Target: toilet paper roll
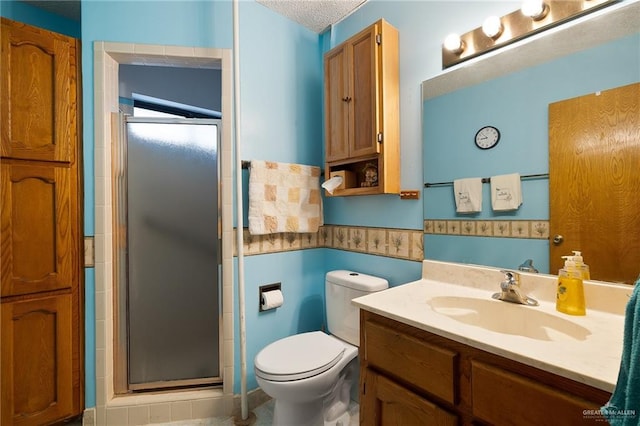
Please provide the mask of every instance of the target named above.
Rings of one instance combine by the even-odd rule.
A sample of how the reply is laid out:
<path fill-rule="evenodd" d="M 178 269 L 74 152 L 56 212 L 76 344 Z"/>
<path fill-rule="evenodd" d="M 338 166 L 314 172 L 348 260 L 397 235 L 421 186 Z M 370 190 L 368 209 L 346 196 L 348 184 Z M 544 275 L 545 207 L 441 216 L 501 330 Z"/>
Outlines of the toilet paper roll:
<path fill-rule="evenodd" d="M 343 180 L 344 179 L 340 176 L 334 176 L 323 183 L 321 186 L 331 194 L 333 194 L 333 192 L 336 188 L 342 184 Z"/>
<path fill-rule="evenodd" d="M 281 290 L 273 290 L 262 293 L 261 304 L 261 308 L 263 311 L 280 307 L 284 303 L 283 295 Z"/>

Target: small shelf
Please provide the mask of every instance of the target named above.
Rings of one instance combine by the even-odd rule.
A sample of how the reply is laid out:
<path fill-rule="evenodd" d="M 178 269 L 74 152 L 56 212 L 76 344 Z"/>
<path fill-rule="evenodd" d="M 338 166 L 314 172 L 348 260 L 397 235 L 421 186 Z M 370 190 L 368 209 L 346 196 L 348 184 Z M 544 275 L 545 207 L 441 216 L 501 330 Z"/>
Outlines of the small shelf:
<path fill-rule="evenodd" d="M 383 193 L 383 188 L 380 184 L 380 160 L 378 156 L 372 156 L 353 160 L 339 161 L 326 164 L 325 175 L 327 179 L 331 177 L 334 172 L 344 171 L 353 174 L 353 179 L 347 183 L 347 187 L 343 189 L 336 189 L 332 195 L 325 191 L 326 196 L 370 195 Z M 376 184 L 372 186 L 365 186 L 367 179 L 365 175 L 368 168 L 375 170 L 378 176 Z"/>

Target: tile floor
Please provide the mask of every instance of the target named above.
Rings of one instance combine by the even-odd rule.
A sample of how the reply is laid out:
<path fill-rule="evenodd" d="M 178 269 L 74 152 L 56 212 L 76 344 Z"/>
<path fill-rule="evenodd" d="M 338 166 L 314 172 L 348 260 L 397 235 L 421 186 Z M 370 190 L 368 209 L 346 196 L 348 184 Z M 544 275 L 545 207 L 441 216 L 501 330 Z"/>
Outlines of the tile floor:
<path fill-rule="evenodd" d="M 274 401 L 270 400 L 255 408 L 253 412 L 256 416 L 256 421 L 252 426 L 273 426 L 273 415 Z M 166 423 L 165 426 L 234 426 L 233 418 L 212 418 L 214 419 L 209 419 L 185 421 Z M 349 407 L 350 420 L 349 425 L 334 425 L 337 426 L 359 426 L 359 405 L 352 401 Z M 285 426 L 289 425 L 281 425 Z"/>

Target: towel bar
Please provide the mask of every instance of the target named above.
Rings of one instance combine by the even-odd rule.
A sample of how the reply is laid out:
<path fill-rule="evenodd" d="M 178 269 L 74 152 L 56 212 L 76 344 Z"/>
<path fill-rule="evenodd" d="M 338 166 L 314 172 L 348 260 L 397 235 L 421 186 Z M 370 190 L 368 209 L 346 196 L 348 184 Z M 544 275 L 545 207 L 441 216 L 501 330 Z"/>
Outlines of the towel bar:
<path fill-rule="evenodd" d="M 522 175 L 520 180 L 531 179 L 541 179 L 550 177 L 548 173 L 538 174 Z M 425 188 L 441 186 L 449 186 L 453 185 L 453 180 L 448 182 L 423 183 Z M 486 177 L 481 179 L 483 183 L 490 183 L 492 178 Z"/>
<path fill-rule="evenodd" d="M 241 168 L 244 169 L 249 169 L 251 164 L 251 161 L 249 160 L 242 160 L 241 163 Z M 324 170 L 321 169 L 320 172 L 320 176 L 324 176 Z"/>

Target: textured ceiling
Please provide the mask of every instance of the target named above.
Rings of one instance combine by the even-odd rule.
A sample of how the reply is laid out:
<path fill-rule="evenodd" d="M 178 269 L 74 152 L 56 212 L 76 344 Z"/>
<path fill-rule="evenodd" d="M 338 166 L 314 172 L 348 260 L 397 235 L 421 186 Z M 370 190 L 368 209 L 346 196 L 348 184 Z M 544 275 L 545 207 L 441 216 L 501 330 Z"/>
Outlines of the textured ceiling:
<path fill-rule="evenodd" d="M 254 0 L 258 3 L 304 26 L 317 33 L 321 33 L 329 27 L 343 19 L 368 0 Z M 80 21 L 80 0 L 22 0 L 24 2 L 76 21 Z"/>
<path fill-rule="evenodd" d="M 321 33 L 333 24 L 337 23 L 347 16 L 368 0 L 335 0 L 331 1 L 327 0 L 256 0 L 257 2 L 290 19 L 308 28 L 317 33 Z"/>

